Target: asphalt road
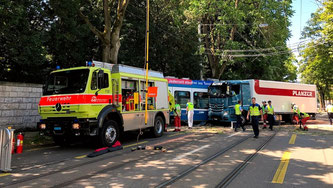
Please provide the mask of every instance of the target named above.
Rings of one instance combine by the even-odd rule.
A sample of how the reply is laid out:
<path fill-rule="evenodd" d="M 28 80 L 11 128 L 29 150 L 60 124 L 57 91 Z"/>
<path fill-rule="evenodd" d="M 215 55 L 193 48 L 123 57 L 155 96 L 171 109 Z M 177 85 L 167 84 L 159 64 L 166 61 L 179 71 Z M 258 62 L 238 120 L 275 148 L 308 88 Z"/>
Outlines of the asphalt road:
<path fill-rule="evenodd" d="M 258 139 L 252 138 L 253 134 L 249 125 L 246 132 L 233 132 L 229 127 L 202 127 L 189 130 L 185 128 L 181 133 L 167 132 L 162 138 L 152 138 L 145 136 L 139 141 L 140 145 L 154 146 L 160 145 L 167 149 L 166 152 L 155 150 L 147 150 L 131 151 L 136 142 L 135 135 L 123 142 L 124 150 L 109 153 L 93 158 L 87 158 L 86 155 L 92 152 L 94 148 L 85 144 L 78 144 L 65 148 L 55 146 L 35 149 L 14 155 L 12 163 L 13 172 L 0 174 L 0 187 L 214 187 L 218 186 L 231 187 L 333 187 L 333 126 L 329 126 L 324 119 L 309 122 L 309 132 L 299 131 L 296 127 L 289 125 L 275 127 L 275 131 L 262 130 Z"/>

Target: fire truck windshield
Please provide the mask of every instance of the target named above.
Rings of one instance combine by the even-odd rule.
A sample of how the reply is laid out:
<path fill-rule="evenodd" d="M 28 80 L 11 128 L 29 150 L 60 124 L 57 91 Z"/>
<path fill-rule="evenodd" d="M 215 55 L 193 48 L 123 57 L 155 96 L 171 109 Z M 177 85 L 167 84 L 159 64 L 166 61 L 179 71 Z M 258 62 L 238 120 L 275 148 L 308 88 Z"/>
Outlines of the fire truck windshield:
<path fill-rule="evenodd" d="M 89 69 L 80 69 L 78 70 L 71 70 L 52 73 L 50 75 L 47 81 L 47 83 L 44 89 L 43 90 L 43 95 L 67 94 L 76 93 L 82 93 L 85 91 L 89 74 Z"/>
<path fill-rule="evenodd" d="M 221 84 L 223 85 L 213 85 L 208 88 L 208 90 L 210 97 L 227 97 L 227 85 L 225 84 Z"/>

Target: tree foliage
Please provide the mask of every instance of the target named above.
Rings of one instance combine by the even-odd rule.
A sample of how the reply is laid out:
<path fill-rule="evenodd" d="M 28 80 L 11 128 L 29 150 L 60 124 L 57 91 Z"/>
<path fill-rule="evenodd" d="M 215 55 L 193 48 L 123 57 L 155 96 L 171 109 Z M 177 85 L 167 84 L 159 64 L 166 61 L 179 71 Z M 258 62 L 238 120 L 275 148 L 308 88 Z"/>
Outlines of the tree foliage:
<path fill-rule="evenodd" d="M 201 53 L 205 55 L 207 59 L 208 77 L 220 78 L 225 79 L 256 78 L 278 80 L 284 80 L 284 78 L 294 78 L 296 74 L 296 72 L 289 72 L 284 63 L 288 63 L 290 54 L 286 46 L 286 41 L 290 34 L 288 28 L 290 24 L 289 18 L 292 14 L 290 0 L 279 1 L 271 0 L 265 1 L 245 0 L 241 1 L 237 0 L 230 0 L 224 1 L 214 0 L 210 1 L 202 0 L 187 0 L 188 5 L 187 16 L 190 20 L 201 25 L 201 32 L 202 48 Z M 240 54 L 235 54 L 233 50 L 245 50 Z M 267 24 L 269 27 L 258 27 L 262 24 Z M 271 50 L 262 51 L 259 49 L 266 49 L 271 47 Z"/>
<path fill-rule="evenodd" d="M 200 79 L 200 74 L 202 58 L 196 55 L 199 43 L 196 30 L 197 26 L 191 23 L 185 23 L 186 19 L 182 10 L 181 2 L 177 1 L 172 1 L 157 0 L 151 1 L 150 8 L 150 37 L 149 68 L 163 72 L 166 76 L 185 77 L 195 79 Z M 145 43 L 145 0 L 132 0 L 129 5 L 122 36 L 122 44 L 119 55 L 120 63 L 141 67 L 144 67 Z"/>
<path fill-rule="evenodd" d="M 306 38 L 307 37 L 313 40 L 307 44 L 301 54 L 303 58 L 300 64 L 300 70 L 302 81 L 305 83 L 315 84 L 319 93 L 321 107 L 324 108 L 325 106 L 324 99 L 332 99 L 330 95 L 330 91 L 332 87 L 333 81 L 333 21 L 332 23 L 333 15 L 333 2 L 328 1 L 323 4 L 323 8 L 318 9 L 312 16 L 311 20 L 309 20 L 308 25 L 303 32 L 303 37 Z"/>
<path fill-rule="evenodd" d="M 52 20 L 49 27 L 47 35 L 45 38 L 45 46 L 48 52 L 48 57 L 50 60 L 49 66 L 54 68 L 59 64 L 62 68 L 86 65 L 85 61 L 93 59 L 101 59 L 102 55 L 102 49 L 99 47 L 101 43 L 90 30 L 88 26 L 79 15 L 78 12 L 80 6 L 84 6 L 84 3 L 79 0 L 72 1 L 64 0 L 50 0 L 47 9 L 45 9 L 50 20 Z M 91 20 L 92 24 L 101 25 L 101 20 L 97 18 Z M 95 4 L 86 3 L 85 6 L 90 6 L 90 10 L 95 10 Z M 96 10 L 90 12 L 91 15 L 100 13 Z"/>
<path fill-rule="evenodd" d="M 43 70 L 45 67 L 47 62 L 45 56 L 47 52 L 43 45 L 43 39 L 46 33 L 45 32 L 47 21 L 46 16 L 42 14 L 42 9 L 46 7 L 44 2 L 37 0 L 17 0 L 15 1 L 2 1 L 0 7 L 0 63 L 0 80 L 19 81 L 25 80 L 27 82 L 36 82 L 43 73 L 42 71 L 36 72 L 36 70 Z"/>
<path fill-rule="evenodd" d="M 292 13 L 290 9 L 290 0 L 277 1 L 237 0 L 220 1 L 216 0 L 150 0 L 150 44 L 149 69 L 162 71 L 166 76 L 184 77 L 195 79 L 200 79 L 201 71 L 205 77 L 218 77 L 222 79 L 245 79 L 250 78 L 276 80 L 295 80 L 296 70 L 285 42 L 289 35 L 289 17 Z M 45 73 L 59 65 L 63 68 L 84 65 L 85 61 L 92 59 L 143 67 L 145 51 L 145 34 L 146 0 L 24 0 L 9 0 L 1 2 L 0 11 L 1 21 L 0 26 L 0 76 L 1 80 L 43 83 Z M 255 55 L 262 54 L 257 57 L 234 57 L 231 55 Z M 253 50 L 238 53 L 230 52 L 226 53 L 225 50 Z M 263 28 L 257 26 L 262 23 L 267 23 L 269 27 Z M 269 51 L 257 51 L 256 49 L 270 49 Z M 198 24 L 202 33 L 198 35 Z"/>

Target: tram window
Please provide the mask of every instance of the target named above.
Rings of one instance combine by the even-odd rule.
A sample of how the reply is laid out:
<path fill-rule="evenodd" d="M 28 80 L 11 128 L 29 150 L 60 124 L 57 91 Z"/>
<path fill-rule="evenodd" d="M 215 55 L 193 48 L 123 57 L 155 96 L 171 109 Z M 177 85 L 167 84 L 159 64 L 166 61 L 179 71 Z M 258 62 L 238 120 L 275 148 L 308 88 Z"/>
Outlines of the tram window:
<path fill-rule="evenodd" d="M 208 109 L 209 103 L 208 97 L 208 93 L 204 92 L 194 92 L 194 108 L 199 109 Z"/>
<path fill-rule="evenodd" d="M 188 100 L 190 100 L 190 92 L 188 91 L 175 91 L 175 100 L 176 100 L 179 105 L 180 103 L 181 108 L 186 108 L 186 103 L 187 105 Z"/>

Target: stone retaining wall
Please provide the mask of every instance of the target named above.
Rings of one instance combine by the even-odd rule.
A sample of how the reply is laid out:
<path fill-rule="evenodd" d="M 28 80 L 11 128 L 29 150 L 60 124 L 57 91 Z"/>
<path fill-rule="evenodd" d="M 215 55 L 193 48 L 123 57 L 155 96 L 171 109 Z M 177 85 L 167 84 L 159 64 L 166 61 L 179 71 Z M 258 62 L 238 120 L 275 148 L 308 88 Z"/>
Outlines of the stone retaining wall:
<path fill-rule="evenodd" d="M 40 98 L 42 94 L 42 85 L 38 84 L 21 83 L 5 82 L 0 82 L 0 127 L 6 127 L 10 126 L 16 129 L 27 128 L 36 128 L 36 124 L 40 119 L 38 112 L 38 105 Z"/>

